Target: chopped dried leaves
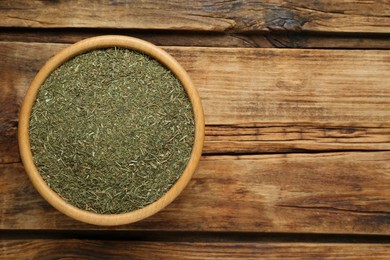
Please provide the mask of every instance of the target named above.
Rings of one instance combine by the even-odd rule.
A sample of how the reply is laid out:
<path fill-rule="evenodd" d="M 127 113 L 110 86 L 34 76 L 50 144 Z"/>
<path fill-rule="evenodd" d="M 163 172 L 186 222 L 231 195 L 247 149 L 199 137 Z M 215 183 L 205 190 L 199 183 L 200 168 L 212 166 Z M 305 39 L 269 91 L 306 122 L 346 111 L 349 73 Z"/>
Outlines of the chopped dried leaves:
<path fill-rule="evenodd" d="M 157 200 L 170 189 L 180 176 L 188 163 L 194 139 L 194 119 L 191 104 L 179 80 L 166 68 L 157 61 L 142 53 L 120 48 L 110 48 L 91 51 L 77 56 L 53 71 L 41 87 L 33 107 L 30 122 L 30 134 L 31 148 L 35 164 L 46 183 L 67 202 L 81 209 L 102 214 L 114 214 L 128 212 L 145 207 Z"/>

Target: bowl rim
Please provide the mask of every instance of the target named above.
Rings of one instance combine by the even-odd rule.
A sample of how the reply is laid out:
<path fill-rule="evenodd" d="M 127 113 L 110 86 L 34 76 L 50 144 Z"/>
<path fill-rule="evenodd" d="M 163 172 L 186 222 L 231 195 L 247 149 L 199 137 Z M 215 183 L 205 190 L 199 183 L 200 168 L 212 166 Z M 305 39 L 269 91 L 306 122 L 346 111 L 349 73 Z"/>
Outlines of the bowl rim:
<path fill-rule="evenodd" d="M 26 92 L 21 108 L 19 116 L 18 133 L 18 138 L 20 154 L 24 167 L 30 179 L 37 190 L 46 201 L 62 213 L 70 217 L 83 222 L 96 225 L 109 226 L 128 224 L 144 219 L 158 212 L 172 202 L 183 190 L 189 182 L 196 169 L 201 157 L 204 140 L 204 114 L 203 109 L 199 95 L 189 76 L 182 66 L 169 54 L 160 48 L 151 43 L 134 37 L 115 35 L 105 35 L 84 39 L 65 48 L 49 59 L 36 75 Z M 120 47 L 130 49 L 144 53 L 154 58 L 164 65 L 175 74 L 182 84 L 191 102 L 194 115 L 195 127 L 195 131 L 194 142 L 188 164 L 180 177 L 167 193 L 154 202 L 140 209 L 126 213 L 114 214 L 101 214 L 95 213 L 78 208 L 68 203 L 49 187 L 43 179 L 34 163 L 30 145 L 29 132 L 29 125 L 32 108 L 40 87 L 54 70 L 67 61 L 80 54 L 91 50 L 109 48 L 111 47 Z"/>

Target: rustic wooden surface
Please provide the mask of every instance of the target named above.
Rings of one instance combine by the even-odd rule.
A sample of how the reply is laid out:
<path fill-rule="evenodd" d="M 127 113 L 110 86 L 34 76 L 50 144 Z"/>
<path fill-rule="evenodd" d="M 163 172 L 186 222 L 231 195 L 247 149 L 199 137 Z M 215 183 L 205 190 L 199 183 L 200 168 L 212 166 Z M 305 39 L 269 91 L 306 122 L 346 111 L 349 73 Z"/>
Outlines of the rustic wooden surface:
<path fill-rule="evenodd" d="M 161 258 L 282 258 L 308 258 L 389 259 L 390 252 L 390 4 L 385 1 L 282 1 L 172 1 L 157 3 L 150 1 L 125 1 L 0 1 L 0 258 L 8 259 L 33 258 L 126 256 L 140 259 Z M 206 117 L 206 140 L 200 165 L 193 179 L 182 195 L 162 212 L 139 223 L 111 228 L 104 228 L 83 224 L 62 215 L 45 202 L 33 188 L 20 161 L 16 137 L 19 107 L 31 79 L 48 58 L 69 44 L 87 37 L 104 34 L 120 34 L 138 37 L 162 46 L 179 61 L 189 73 L 201 95 Z"/>

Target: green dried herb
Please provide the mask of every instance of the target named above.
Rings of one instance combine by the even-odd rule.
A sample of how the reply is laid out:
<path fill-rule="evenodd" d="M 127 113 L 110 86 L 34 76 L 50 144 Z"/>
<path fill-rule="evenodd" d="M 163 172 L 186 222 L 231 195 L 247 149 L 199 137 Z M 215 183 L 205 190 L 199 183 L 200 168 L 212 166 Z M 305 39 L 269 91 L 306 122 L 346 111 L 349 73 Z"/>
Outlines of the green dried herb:
<path fill-rule="evenodd" d="M 103 214 L 123 213 L 139 209 L 157 200 L 170 189 L 180 176 L 188 163 L 194 140 L 194 118 L 190 101 L 180 82 L 171 72 L 157 61 L 141 53 L 121 48 L 111 48 L 91 51 L 75 57 L 52 72 L 40 89 L 30 117 L 30 134 L 31 148 L 35 164 L 46 183 L 66 201 L 75 206 L 85 210 Z"/>

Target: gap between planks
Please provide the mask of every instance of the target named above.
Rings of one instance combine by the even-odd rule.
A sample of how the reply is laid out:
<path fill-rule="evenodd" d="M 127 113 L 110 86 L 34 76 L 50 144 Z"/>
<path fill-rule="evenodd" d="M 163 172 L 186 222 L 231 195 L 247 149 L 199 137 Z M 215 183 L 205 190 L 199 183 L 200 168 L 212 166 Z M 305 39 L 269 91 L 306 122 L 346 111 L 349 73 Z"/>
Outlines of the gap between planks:
<path fill-rule="evenodd" d="M 123 35 L 135 37 L 148 41 L 161 46 L 183 46 L 214 47 L 266 48 L 304 48 L 308 49 L 312 48 L 321 49 L 390 49 L 390 34 L 356 34 L 335 33 L 331 34 L 327 33 L 295 32 L 290 33 L 286 32 L 246 33 L 231 33 L 180 31 L 139 30 L 117 29 L 81 28 L 55 28 L 57 29 L 45 28 L 38 29 L 32 28 L 22 28 L 2 28 L 0 31 L 0 41 L 15 42 L 68 43 L 73 43 L 89 37 L 104 35 Z"/>
<path fill-rule="evenodd" d="M 134 231 L 112 230 L 26 230 L 3 230 L 0 230 L 0 240 L 26 240 L 39 239 L 50 240 L 61 239 L 66 240 L 70 239 L 93 240 L 135 241 L 162 242 L 233 242 L 248 243 L 259 242 L 288 243 L 292 242 L 299 243 L 331 243 L 346 244 L 350 243 L 371 244 L 381 244 L 390 243 L 390 235 L 368 235 L 346 234 L 329 234 L 323 233 L 319 234 L 311 233 L 281 233 L 259 232 L 221 232 L 193 231 L 189 232 L 181 231 Z"/>

